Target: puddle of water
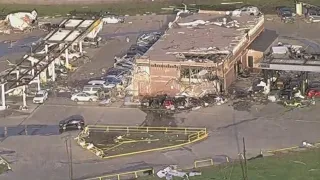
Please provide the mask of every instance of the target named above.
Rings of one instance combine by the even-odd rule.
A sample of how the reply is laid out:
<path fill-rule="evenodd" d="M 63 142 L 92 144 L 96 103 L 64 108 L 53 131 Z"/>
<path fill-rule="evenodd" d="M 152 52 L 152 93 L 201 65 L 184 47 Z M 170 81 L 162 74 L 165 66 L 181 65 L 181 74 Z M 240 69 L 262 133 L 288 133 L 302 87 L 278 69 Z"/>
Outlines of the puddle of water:
<path fill-rule="evenodd" d="M 146 116 L 145 120 L 140 126 L 160 127 L 167 126 L 173 127 L 177 127 L 176 118 L 175 120 L 174 113 L 170 113 L 163 111 L 159 111 L 143 110 L 146 114 Z"/>
<path fill-rule="evenodd" d="M 17 125 L 19 126 L 1 127 L 0 128 L 0 137 L 4 138 L 12 136 L 23 136 L 21 135 L 28 136 L 38 135 L 43 136 L 58 135 L 60 134 L 59 127 L 58 125 Z"/>

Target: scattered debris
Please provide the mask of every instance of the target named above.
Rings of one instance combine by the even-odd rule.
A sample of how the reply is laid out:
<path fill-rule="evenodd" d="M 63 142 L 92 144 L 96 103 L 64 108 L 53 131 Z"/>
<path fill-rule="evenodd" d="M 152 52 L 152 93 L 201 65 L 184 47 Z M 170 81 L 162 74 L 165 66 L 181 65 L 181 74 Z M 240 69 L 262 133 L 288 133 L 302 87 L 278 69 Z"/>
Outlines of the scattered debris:
<path fill-rule="evenodd" d="M 186 180 L 190 179 L 188 178 L 188 174 L 186 172 L 182 172 L 177 170 L 177 166 L 172 165 L 168 167 L 167 167 L 164 169 L 157 172 L 157 176 L 160 178 L 166 178 L 166 180 L 172 180 L 174 176 L 175 177 L 179 177 L 184 179 Z"/>
<path fill-rule="evenodd" d="M 32 12 L 19 12 L 10 14 L 5 18 L 5 22 L 13 28 L 16 29 L 23 31 L 27 29 L 27 28 L 31 28 L 32 25 L 35 24 L 37 17 L 38 14 L 37 11 L 33 10 Z"/>
<path fill-rule="evenodd" d="M 237 9 L 233 11 L 231 12 L 233 13 L 227 12 L 227 15 L 238 16 L 238 17 L 242 15 L 243 14 L 255 16 L 259 16 L 261 13 L 259 9 L 259 8 L 252 6 L 247 6 L 243 7 L 241 9 Z"/>

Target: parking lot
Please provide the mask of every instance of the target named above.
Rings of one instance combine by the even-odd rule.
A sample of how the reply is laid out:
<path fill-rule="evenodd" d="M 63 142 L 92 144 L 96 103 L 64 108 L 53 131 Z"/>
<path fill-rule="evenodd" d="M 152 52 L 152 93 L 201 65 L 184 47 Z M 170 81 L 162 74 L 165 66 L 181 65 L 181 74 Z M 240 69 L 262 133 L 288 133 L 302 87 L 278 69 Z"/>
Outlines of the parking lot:
<path fill-rule="evenodd" d="M 235 111 L 228 103 L 220 106 L 215 106 L 175 115 L 172 119 L 178 126 L 195 127 L 207 127 L 210 133 L 208 140 L 186 147 L 175 150 L 151 153 L 117 159 L 102 160 L 80 147 L 73 141 L 72 146 L 74 167 L 73 165 L 75 179 L 119 171 L 124 171 L 146 167 L 159 167 L 171 164 L 177 164 L 183 167 L 190 166 L 195 159 L 199 159 L 224 155 L 236 158 L 238 153 L 238 145 L 239 141 L 236 137 L 246 137 L 248 156 L 255 156 L 262 150 L 272 149 L 298 145 L 303 140 L 314 142 L 319 141 L 319 125 L 317 115 L 318 104 L 302 109 L 296 109 L 292 110 L 276 104 L 254 105 L 247 111 Z M 73 115 L 83 115 L 87 124 L 132 125 L 141 125 L 146 119 L 146 113 L 134 108 L 120 108 L 122 102 L 114 104 L 108 107 L 100 107 L 93 103 L 72 102 L 69 95 L 56 97 L 52 96 L 42 105 L 35 105 L 28 100 L 29 110 L 23 113 L 10 113 L 1 115 L 1 126 L 15 127 L 17 132 L 2 140 L 0 148 L 4 157 L 12 164 L 13 172 L 2 175 L 1 179 L 24 179 L 28 180 L 40 179 L 65 180 L 68 175 L 68 163 L 64 138 L 68 133 L 58 134 L 58 121 Z M 82 66 L 69 76 L 67 80 L 71 85 L 80 81 L 87 81 L 95 77 L 100 77 L 109 67 L 113 66 L 115 56 L 122 54 L 135 42 L 139 34 L 146 32 L 157 31 L 166 24 L 168 16 L 155 16 L 128 17 L 125 24 L 107 24 L 101 34 L 108 39 L 107 44 L 100 48 L 87 51 L 93 61 Z M 283 24 L 275 18 L 271 21 L 266 21 L 265 25 L 266 29 L 275 30 L 284 39 L 296 38 L 301 43 L 320 42 L 318 35 L 319 24 L 307 24 L 301 21 L 291 24 Z M 34 126 L 43 124 L 38 133 L 26 135 L 20 127 L 26 125 Z M 75 137 L 78 132 L 71 132 L 71 137 Z M 126 42 L 128 37 L 130 41 Z"/>

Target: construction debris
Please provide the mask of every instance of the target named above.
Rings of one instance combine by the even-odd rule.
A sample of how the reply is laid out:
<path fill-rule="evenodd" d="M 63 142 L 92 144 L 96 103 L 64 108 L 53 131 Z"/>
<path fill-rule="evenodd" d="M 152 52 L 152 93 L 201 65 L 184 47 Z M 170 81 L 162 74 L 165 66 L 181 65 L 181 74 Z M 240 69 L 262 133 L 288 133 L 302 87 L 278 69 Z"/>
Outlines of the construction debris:
<path fill-rule="evenodd" d="M 31 12 L 19 12 L 10 14 L 5 18 L 5 22 L 14 29 L 19 29 L 17 30 L 23 31 L 31 27 L 36 22 L 38 13 L 36 13 L 38 12 L 34 10 Z"/>
<path fill-rule="evenodd" d="M 189 178 L 188 179 L 188 174 L 186 172 L 182 172 L 177 170 L 177 166 L 172 165 L 168 167 L 167 167 L 164 169 L 157 172 L 157 176 L 160 178 L 165 178 L 167 180 L 172 180 L 174 176 L 175 177 L 179 177 L 185 179 L 183 180 L 188 180 Z"/>
<path fill-rule="evenodd" d="M 233 11 L 231 12 L 233 13 L 227 12 L 227 16 L 228 15 L 232 14 L 232 16 L 236 16 L 238 17 L 244 14 L 249 15 L 255 16 L 259 16 L 261 13 L 259 9 L 259 8 L 252 6 L 246 6 L 239 9 L 237 9 Z"/>

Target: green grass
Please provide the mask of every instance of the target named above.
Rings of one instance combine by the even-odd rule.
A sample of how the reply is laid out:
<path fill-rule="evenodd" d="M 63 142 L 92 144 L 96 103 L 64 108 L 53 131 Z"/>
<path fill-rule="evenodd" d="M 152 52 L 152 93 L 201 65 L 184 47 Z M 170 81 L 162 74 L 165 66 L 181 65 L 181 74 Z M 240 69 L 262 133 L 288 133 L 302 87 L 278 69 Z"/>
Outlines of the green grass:
<path fill-rule="evenodd" d="M 0 164 L 0 174 L 1 174 L 9 170 L 7 165 L 5 164 Z"/>
<path fill-rule="evenodd" d="M 168 0 L 166 1 L 156 0 L 153 2 L 140 2 L 116 3 L 97 4 L 85 5 L 36 5 L 28 4 L 30 5 L 7 4 L 1 4 L 1 8 L 4 8 L 2 13 L 6 14 L 13 11 L 38 9 L 37 10 L 41 16 L 48 15 L 48 16 L 57 15 L 65 15 L 69 12 L 75 9 L 85 11 L 91 10 L 92 11 L 101 11 L 99 10 L 107 11 L 118 14 L 128 14 L 132 15 L 137 14 L 142 14 L 147 12 L 158 13 L 168 13 L 171 11 L 164 11 L 160 8 L 165 8 L 171 6 L 181 6 L 182 0 Z M 242 6 L 245 4 L 248 4 L 257 6 L 265 13 L 273 13 L 276 6 L 284 5 L 294 7 L 293 0 L 243 0 L 244 4 L 233 5 L 221 5 L 221 2 L 238 2 L 241 0 L 183 0 L 187 4 L 197 4 L 197 8 L 209 10 L 231 10 Z M 303 1 L 311 4 L 320 5 L 320 0 L 305 0 Z"/>
<path fill-rule="evenodd" d="M 253 160 L 248 162 L 248 179 L 251 180 L 320 180 L 320 150 L 316 150 L 311 150 L 303 152 L 277 155 L 275 156 L 262 158 Z M 212 167 L 207 167 L 198 170 L 202 172 L 202 176 L 190 177 L 190 180 L 239 180 L 243 179 L 242 176 L 241 166 L 237 163 L 224 166 Z M 160 178 L 152 177 L 138 178 L 144 180 L 157 180 Z M 175 178 L 177 180 L 181 178 Z"/>

